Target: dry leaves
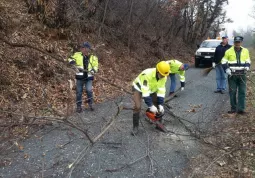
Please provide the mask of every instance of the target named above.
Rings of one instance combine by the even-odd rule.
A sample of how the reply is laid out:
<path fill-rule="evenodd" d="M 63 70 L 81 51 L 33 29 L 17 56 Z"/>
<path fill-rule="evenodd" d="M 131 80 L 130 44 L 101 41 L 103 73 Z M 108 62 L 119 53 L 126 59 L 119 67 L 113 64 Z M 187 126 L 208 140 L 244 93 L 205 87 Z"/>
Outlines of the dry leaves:
<path fill-rule="evenodd" d="M 193 105 L 189 104 L 190 108 L 189 110 L 186 110 L 186 112 L 191 112 L 195 113 L 197 109 L 201 108 L 202 106 L 202 104 L 197 105 Z"/>
<path fill-rule="evenodd" d="M 16 141 L 14 143 L 21 152 L 24 148 L 23 146 Z"/>

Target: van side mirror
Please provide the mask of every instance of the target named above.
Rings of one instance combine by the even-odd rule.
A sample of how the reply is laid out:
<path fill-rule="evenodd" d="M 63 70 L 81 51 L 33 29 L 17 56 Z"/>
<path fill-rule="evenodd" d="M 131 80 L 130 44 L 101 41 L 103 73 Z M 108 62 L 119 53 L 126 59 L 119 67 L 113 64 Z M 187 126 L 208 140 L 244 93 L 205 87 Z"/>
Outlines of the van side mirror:
<path fill-rule="evenodd" d="M 197 48 L 200 48 L 200 46 L 201 45 L 197 44 Z"/>

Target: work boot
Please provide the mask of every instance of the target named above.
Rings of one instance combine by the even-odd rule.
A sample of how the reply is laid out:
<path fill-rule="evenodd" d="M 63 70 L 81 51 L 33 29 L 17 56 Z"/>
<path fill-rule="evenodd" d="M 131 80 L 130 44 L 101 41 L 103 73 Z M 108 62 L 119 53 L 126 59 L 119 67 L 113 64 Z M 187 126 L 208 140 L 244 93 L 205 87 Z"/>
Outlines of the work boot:
<path fill-rule="evenodd" d="M 169 95 L 170 96 L 174 95 L 174 92 L 170 92 Z"/>
<path fill-rule="evenodd" d="M 244 111 L 238 111 L 237 113 L 241 115 L 247 115 L 248 113 Z"/>
<path fill-rule="evenodd" d="M 81 113 L 82 111 L 82 107 L 81 106 L 77 106 L 76 111 L 77 113 Z"/>
<path fill-rule="evenodd" d="M 140 113 L 138 112 L 139 113 L 134 113 L 133 116 L 133 131 L 132 129 L 131 135 L 135 136 L 136 135 L 138 134 L 139 121 L 139 117 Z"/>
<path fill-rule="evenodd" d="M 138 134 L 138 127 L 133 127 L 133 130 L 131 131 L 131 135 L 134 136 Z"/>
<path fill-rule="evenodd" d="M 225 94 L 225 91 L 223 90 L 222 89 L 220 93 L 222 94 Z"/>
<path fill-rule="evenodd" d="M 217 90 L 215 91 L 213 92 L 215 93 L 221 93 L 221 90 Z"/>
<path fill-rule="evenodd" d="M 174 92 L 170 92 L 169 95 L 170 96 L 177 97 L 178 97 Z M 175 96 L 173 96 L 173 95 L 174 95 Z"/>
<path fill-rule="evenodd" d="M 94 108 L 92 104 L 89 104 L 89 107 L 91 111 L 94 111 Z"/>
<path fill-rule="evenodd" d="M 233 114 L 237 112 L 235 110 L 231 110 L 227 112 L 229 113 L 227 114 Z"/>

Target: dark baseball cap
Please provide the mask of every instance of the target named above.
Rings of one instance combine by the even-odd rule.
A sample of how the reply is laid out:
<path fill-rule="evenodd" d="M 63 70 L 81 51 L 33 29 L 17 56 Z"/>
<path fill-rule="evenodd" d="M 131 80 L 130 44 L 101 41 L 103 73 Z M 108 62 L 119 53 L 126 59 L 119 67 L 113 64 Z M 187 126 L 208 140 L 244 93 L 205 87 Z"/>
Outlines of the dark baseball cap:
<path fill-rule="evenodd" d="M 234 42 L 242 42 L 243 41 L 243 37 L 241 36 L 237 36 L 235 37 L 234 38 Z"/>
<path fill-rule="evenodd" d="M 222 36 L 222 39 L 228 38 L 228 36 L 224 35 L 226 36 Z"/>
<path fill-rule="evenodd" d="M 91 45 L 87 42 L 85 42 L 81 44 L 80 47 L 82 48 L 86 48 L 91 49 Z"/>

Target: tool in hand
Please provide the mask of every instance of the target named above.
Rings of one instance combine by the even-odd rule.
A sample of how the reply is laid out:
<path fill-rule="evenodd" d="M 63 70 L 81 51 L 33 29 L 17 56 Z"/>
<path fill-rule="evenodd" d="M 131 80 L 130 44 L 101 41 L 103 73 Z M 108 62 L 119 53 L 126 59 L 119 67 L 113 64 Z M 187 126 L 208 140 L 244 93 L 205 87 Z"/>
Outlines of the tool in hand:
<path fill-rule="evenodd" d="M 162 122 L 162 118 L 164 114 L 162 113 L 156 113 L 156 114 L 149 111 L 149 109 L 146 110 L 146 115 L 151 122 L 152 124 L 156 125 L 156 128 L 163 132 L 168 132 L 168 131 L 165 127 Z"/>
<path fill-rule="evenodd" d="M 220 64 L 222 63 L 220 63 L 216 64 L 213 68 L 213 66 L 205 69 L 202 71 L 202 76 L 208 76 L 208 75 L 211 71 L 213 69 Z"/>

